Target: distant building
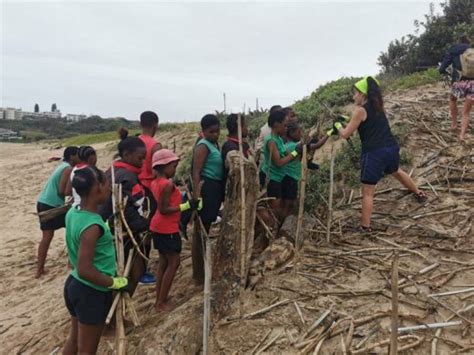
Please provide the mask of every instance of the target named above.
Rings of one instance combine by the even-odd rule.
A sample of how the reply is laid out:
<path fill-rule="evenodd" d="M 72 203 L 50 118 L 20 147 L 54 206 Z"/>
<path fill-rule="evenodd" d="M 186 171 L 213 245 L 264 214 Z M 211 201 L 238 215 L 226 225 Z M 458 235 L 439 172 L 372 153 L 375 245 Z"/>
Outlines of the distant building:
<path fill-rule="evenodd" d="M 76 122 L 87 118 L 87 116 L 82 114 L 66 114 L 66 120 L 69 121 Z"/>
<path fill-rule="evenodd" d="M 0 128 L 0 140 L 12 140 L 21 139 L 16 132 L 13 131 L 8 129 Z"/>
<path fill-rule="evenodd" d="M 4 109 L 4 119 L 9 120 L 15 120 L 16 118 L 16 114 L 15 114 L 17 110 L 14 108 L 10 108 L 8 107 Z"/>

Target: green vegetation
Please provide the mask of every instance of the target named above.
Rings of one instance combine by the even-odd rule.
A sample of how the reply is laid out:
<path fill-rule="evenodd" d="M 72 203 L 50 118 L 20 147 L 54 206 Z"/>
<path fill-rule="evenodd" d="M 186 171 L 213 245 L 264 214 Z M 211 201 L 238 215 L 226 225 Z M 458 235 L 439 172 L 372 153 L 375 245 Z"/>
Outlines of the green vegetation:
<path fill-rule="evenodd" d="M 474 38 L 474 1 L 470 0 L 449 0 L 441 4 L 442 14 L 435 14 L 433 4 L 430 5 L 430 13 L 426 15 L 423 21 L 415 20 L 415 34 L 410 34 L 400 39 L 395 40 L 390 43 L 386 52 L 381 53 L 378 59 L 378 63 L 381 67 L 384 73 L 389 73 L 406 74 L 416 72 L 428 67 L 436 67 L 443 57 L 448 49 L 457 42 L 461 34 L 467 33 Z"/>
<path fill-rule="evenodd" d="M 35 141 L 43 139 L 63 139 L 80 135 L 116 131 L 121 127 L 126 127 L 130 129 L 138 129 L 138 122 L 130 121 L 123 118 L 103 119 L 98 116 L 92 116 L 88 118 L 77 122 L 69 122 L 62 118 L 27 119 L 17 120 L 0 120 L 0 128 L 10 129 L 19 133 L 23 137 L 26 142 L 31 141 Z"/>
<path fill-rule="evenodd" d="M 431 68 L 424 71 L 413 73 L 408 75 L 400 76 L 388 74 L 381 75 L 382 84 L 385 90 L 390 91 L 401 89 L 407 89 L 423 85 L 439 82 L 442 78 L 437 69 Z"/>
<path fill-rule="evenodd" d="M 98 143 L 106 142 L 111 141 L 118 140 L 118 135 L 117 131 L 112 131 L 110 132 L 97 133 L 89 134 L 84 134 L 62 140 L 61 143 L 64 146 L 73 146 L 90 145 Z M 131 136 L 139 133 L 139 130 L 130 130 L 129 133 Z"/>

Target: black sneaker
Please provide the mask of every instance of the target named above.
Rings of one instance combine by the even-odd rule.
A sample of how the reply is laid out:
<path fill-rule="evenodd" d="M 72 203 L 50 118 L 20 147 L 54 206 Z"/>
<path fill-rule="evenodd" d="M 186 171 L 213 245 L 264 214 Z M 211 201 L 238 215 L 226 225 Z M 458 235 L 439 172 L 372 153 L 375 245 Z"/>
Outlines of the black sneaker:
<path fill-rule="evenodd" d="M 359 233 L 364 234 L 371 234 L 372 232 L 372 228 L 371 226 L 367 227 L 360 225 L 357 230 Z"/>
<path fill-rule="evenodd" d="M 417 202 L 421 204 L 425 203 L 428 199 L 428 198 L 425 192 L 420 190 L 419 193 L 413 193 L 413 195 Z"/>

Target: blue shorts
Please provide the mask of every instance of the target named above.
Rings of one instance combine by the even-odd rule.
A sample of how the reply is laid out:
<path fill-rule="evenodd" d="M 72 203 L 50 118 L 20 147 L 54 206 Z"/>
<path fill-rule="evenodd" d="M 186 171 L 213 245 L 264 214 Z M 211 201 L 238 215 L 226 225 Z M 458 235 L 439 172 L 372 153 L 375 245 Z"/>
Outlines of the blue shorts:
<path fill-rule="evenodd" d="M 361 159 L 361 181 L 363 184 L 376 185 L 383 176 L 395 173 L 399 167 L 399 161 L 400 159 L 398 146 L 390 146 L 381 148 L 368 152 L 362 154 Z"/>

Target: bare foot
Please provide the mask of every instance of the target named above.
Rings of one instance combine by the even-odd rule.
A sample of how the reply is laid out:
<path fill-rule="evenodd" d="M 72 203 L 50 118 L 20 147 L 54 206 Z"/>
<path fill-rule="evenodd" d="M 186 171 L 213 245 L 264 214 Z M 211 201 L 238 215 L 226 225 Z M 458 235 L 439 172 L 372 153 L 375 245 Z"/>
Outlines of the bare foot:
<path fill-rule="evenodd" d="M 35 278 L 39 279 L 41 276 L 46 274 L 46 272 L 44 268 L 38 268 L 36 272 Z"/>
<path fill-rule="evenodd" d="M 464 135 L 460 135 L 459 138 L 462 143 L 463 141 L 464 143 L 465 139 Z"/>
<path fill-rule="evenodd" d="M 457 124 L 456 123 L 452 123 L 451 126 L 451 130 L 455 131 L 457 128 Z"/>
<path fill-rule="evenodd" d="M 163 302 L 165 303 L 155 304 L 155 308 L 156 312 L 169 312 L 175 308 L 175 305 L 169 302 Z"/>

